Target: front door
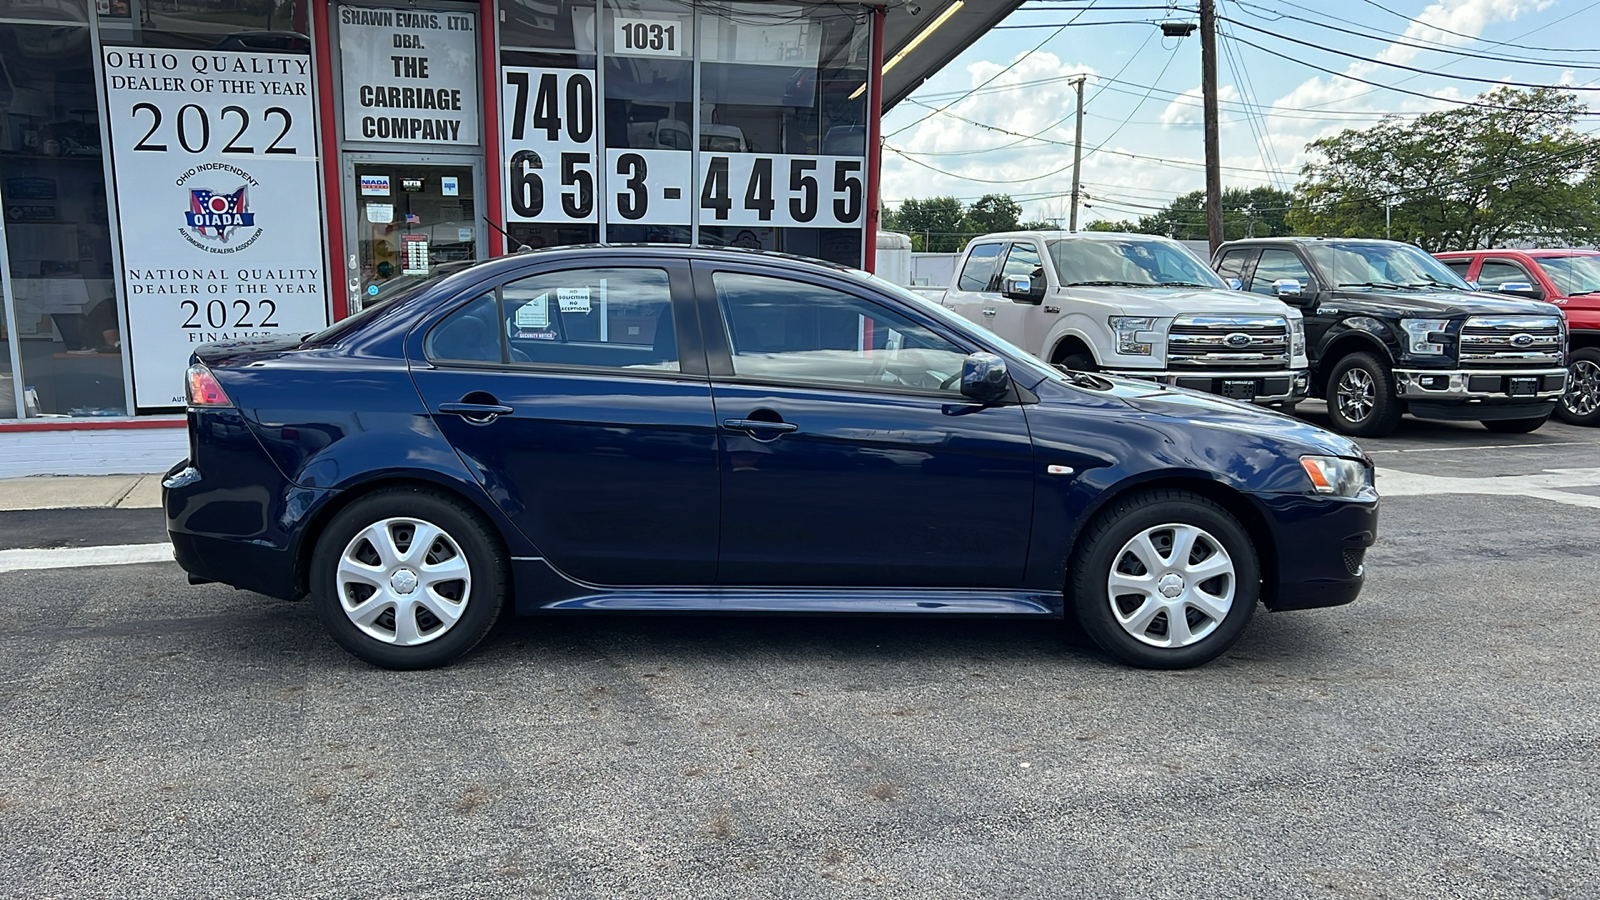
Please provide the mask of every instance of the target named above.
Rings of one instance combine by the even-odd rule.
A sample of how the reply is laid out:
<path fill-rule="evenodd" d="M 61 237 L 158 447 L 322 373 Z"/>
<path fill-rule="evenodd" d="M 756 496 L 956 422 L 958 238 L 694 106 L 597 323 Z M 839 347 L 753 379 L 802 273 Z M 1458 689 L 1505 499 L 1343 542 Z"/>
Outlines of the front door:
<path fill-rule="evenodd" d="M 718 532 L 718 452 L 711 394 L 691 302 L 688 266 L 682 262 L 616 263 L 519 276 L 487 289 L 429 329 L 412 375 L 435 421 L 491 497 L 551 564 L 575 579 L 605 585 L 711 584 L 715 575 Z"/>
<path fill-rule="evenodd" d="M 347 273 L 352 287 L 363 298 L 377 295 L 385 283 L 400 277 L 426 275 L 439 263 L 480 258 L 480 215 L 473 166 L 383 161 L 381 156 L 368 161 L 355 161 L 351 167 L 352 189 L 356 204 L 353 235 L 355 269 Z"/>
<path fill-rule="evenodd" d="M 722 584 L 747 586 L 1012 587 L 1020 585 L 1027 559 L 1034 494 L 1033 455 L 1024 409 L 1018 404 L 983 408 L 965 401 L 956 385 L 967 351 L 929 324 L 866 294 L 828 285 L 697 263 L 694 270 L 702 317 L 719 325 L 706 330 L 721 448 L 721 545 L 717 577 Z"/>

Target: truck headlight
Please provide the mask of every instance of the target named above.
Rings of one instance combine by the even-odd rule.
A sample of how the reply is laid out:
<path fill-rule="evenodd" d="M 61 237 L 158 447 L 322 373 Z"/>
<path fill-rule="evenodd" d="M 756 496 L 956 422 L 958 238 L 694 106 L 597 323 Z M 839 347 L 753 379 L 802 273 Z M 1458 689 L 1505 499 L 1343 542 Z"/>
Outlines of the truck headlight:
<path fill-rule="evenodd" d="M 1303 317 L 1297 314 L 1289 317 L 1288 322 L 1290 342 L 1290 352 L 1291 360 L 1300 359 L 1306 357 L 1306 336 Z"/>
<path fill-rule="evenodd" d="M 1449 319 L 1411 319 L 1401 319 L 1401 325 L 1408 337 L 1408 352 L 1413 355 L 1443 355 L 1445 349 L 1443 344 L 1429 342 L 1427 338 L 1430 332 L 1441 332 L 1447 330 Z"/>
<path fill-rule="evenodd" d="M 1371 468 L 1364 461 L 1338 457 L 1316 456 L 1303 456 L 1300 461 L 1316 493 L 1341 497 L 1355 497 L 1373 488 L 1373 477 Z"/>
<path fill-rule="evenodd" d="M 1156 320 L 1150 317 L 1114 317 L 1109 317 L 1109 324 L 1115 334 L 1117 352 L 1122 355 L 1149 356 L 1153 354 L 1153 343 L 1160 338 L 1150 333 L 1154 328 Z"/>

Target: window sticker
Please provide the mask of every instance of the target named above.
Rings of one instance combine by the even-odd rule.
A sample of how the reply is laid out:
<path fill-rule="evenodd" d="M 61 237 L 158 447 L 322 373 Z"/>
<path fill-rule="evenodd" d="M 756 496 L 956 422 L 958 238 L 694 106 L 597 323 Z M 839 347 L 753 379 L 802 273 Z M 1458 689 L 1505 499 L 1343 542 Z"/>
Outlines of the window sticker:
<path fill-rule="evenodd" d="M 548 293 L 538 295 L 518 308 L 515 315 L 515 321 L 518 331 L 517 337 L 530 336 L 522 334 L 523 330 L 540 330 L 549 329 Z"/>
<path fill-rule="evenodd" d="M 557 288 L 557 295 L 560 313 L 570 313 L 587 314 L 591 312 L 590 291 L 589 287 L 578 287 L 576 288 Z"/>

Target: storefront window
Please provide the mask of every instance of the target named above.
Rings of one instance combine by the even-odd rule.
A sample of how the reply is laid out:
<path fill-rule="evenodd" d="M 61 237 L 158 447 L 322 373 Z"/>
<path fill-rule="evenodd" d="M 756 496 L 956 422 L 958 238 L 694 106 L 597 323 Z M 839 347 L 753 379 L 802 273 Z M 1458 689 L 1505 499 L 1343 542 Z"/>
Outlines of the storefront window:
<path fill-rule="evenodd" d="M 203 50 L 226 50 L 308 54 L 312 51 L 308 22 L 309 0 L 121 0 L 98 0 L 101 45 Z"/>
<path fill-rule="evenodd" d="M 694 112 L 693 15 L 685 5 L 667 0 L 607 0 L 602 22 L 601 43 L 605 53 L 605 124 L 608 242 L 691 243 Z"/>
<path fill-rule="evenodd" d="M 0 324 L 6 342 L 0 367 L 0 418 L 41 415 L 56 416 L 122 415 L 126 412 L 122 351 L 123 338 L 113 267 L 90 28 L 84 24 L 7 25 L 0 30 L 0 196 L 3 200 L 7 267 L 7 311 Z"/>

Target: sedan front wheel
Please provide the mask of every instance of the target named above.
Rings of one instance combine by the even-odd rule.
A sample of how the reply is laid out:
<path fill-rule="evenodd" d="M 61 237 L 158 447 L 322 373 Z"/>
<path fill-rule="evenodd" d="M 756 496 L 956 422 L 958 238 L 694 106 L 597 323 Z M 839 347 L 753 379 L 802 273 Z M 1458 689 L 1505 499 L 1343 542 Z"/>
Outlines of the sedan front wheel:
<path fill-rule="evenodd" d="M 1242 633 L 1260 596 L 1259 561 L 1253 543 L 1235 518 L 1215 502 L 1188 491 L 1162 489 L 1143 492 L 1116 501 L 1086 530 L 1071 568 L 1070 598 L 1082 627 L 1103 650 L 1125 662 L 1149 668 L 1186 668 L 1206 663 L 1228 649 Z"/>

